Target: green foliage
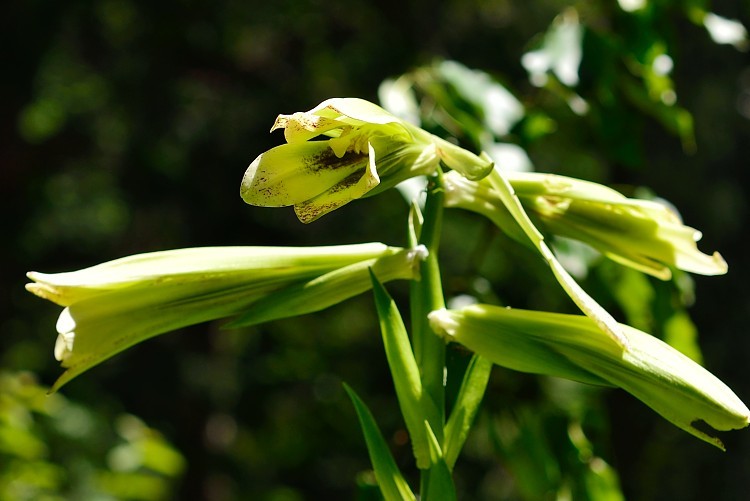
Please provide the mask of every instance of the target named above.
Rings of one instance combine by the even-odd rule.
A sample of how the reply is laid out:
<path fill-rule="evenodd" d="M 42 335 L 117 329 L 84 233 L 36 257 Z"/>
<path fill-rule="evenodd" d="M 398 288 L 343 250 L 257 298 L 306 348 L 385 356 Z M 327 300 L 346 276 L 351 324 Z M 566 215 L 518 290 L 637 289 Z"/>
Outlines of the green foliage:
<path fill-rule="evenodd" d="M 60 395 L 48 396 L 49 389 L 39 385 L 30 374 L 3 372 L 0 376 L 0 457 L 4 466 L 0 475 L 0 499 L 11 501 L 79 499 L 108 499 L 150 501 L 166 499 L 173 495 L 186 466 L 184 457 L 157 431 L 147 426 L 135 416 L 124 414 L 115 417 L 114 422 L 107 422 L 105 416 L 87 407 L 72 402 Z"/>
<path fill-rule="evenodd" d="M 370 411 L 351 388 L 344 386 L 351 399 L 357 413 L 365 438 L 378 485 L 384 498 L 388 501 L 415 500 L 415 496 L 402 476 Z"/>
<path fill-rule="evenodd" d="M 414 356 L 409 338 L 399 312 L 395 304 L 378 280 L 372 273 L 373 289 L 384 346 L 399 403 L 412 443 L 417 464 L 420 469 L 427 469 L 433 461 L 432 446 L 434 435 L 428 423 L 440 424 L 440 414 L 435 403 L 424 390 L 418 365 Z"/>
<path fill-rule="evenodd" d="M 461 385 L 456 398 L 453 411 L 450 415 L 445 427 L 445 448 L 444 455 L 446 463 L 449 469 L 453 468 L 460 452 L 467 438 L 487 387 L 491 371 L 492 365 L 490 361 L 478 355 L 474 355 L 466 368 Z"/>
<path fill-rule="evenodd" d="M 585 435 L 583 424 L 579 418 L 572 417 L 554 407 L 547 406 L 540 408 L 522 408 L 493 417 L 490 426 L 490 438 L 499 455 L 505 459 L 511 470 L 519 492 L 526 499 L 557 499 L 561 497 L 585 500 L 608 500 L 613 501 L 625 499 L 621 491 L 616 471 L 603 459 L 595 454 L 595 447 Z"/>

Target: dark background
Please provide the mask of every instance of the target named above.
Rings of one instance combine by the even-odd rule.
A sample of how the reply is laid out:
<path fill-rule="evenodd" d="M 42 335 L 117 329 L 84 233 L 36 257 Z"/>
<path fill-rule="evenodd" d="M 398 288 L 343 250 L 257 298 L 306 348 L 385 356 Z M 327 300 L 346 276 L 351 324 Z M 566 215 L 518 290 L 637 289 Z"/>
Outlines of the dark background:
<path fill-rule="evenodd" d="M 750 299 L 750 260 L 747 253 L 748 147 L 750 143 L 750 61 L 747 53 L 715 42 L 685 14 L 696 2 L 660 2 L 649 20 L 631 21 L 613 2 L 513 1 L 491 0 L 428 2 L 424 0 L 321 2 L 71 0 L 64 2 L 14 2 L 5 6 L 0 28 L 5 73 L 0 82 L 0 203 L 4 236 L 0 250 L 0 365 L 7 371 L 31 371 L 48 386 L 60 371 L 52 357 L 56 308 L 24 293 L 25 271 L 68 271 L 129 254 L 169 248 L 214 245 L 315 245 L 372 241 L 404 245 L 406 205 L 395 192 L 351 204 L 306 227 L 289 210 L 246 207 L 239 197 L 240 176 L 256 155 L 282 141 L 281 134 L 267 134 L 276 114 L 309 109 L 330 96 L 355 96 L 376 101 L 379 83 L 444 57 L 495 75 L 531 109 L 554 109 L 553 98 L 530 85 L 520 59 L 565 7 L 575 4 L 588 28 L 579 92 L 591 102 L 595 112 L 585 119 L 569 113 L 556 115 L 557 131 L 534 143 L 517 130 L 512 138 L 526 147 L 537 170 L 565 173 L 620 185 L 645 185 L 677 206 L 687 224 L 703 230 L 702 250 L 719 250 L 731 267 L 727 277 L 695 277 L 697 302 L 689 311 L 699 331 L 706 366 L 746 401 L 750 400 L 750 340 L 746 331 Z M 325 312 L 238 331 L 220 331 L 217 325 L 201 325 L 149 341 L 92 370 L 64 388 L 62 394 L 104 417 L 130 412 L 160 431 L 187 459 L 188 468 L 174 486 L 175 499 L 285 499 L 352 498 L 358 473 L 370 468 L 355 417 L 339 383 L 346 381 L 364 396 L 390 438 L 399 461 L 408 464 L 409 447 L 404 438 L 368 295 Z M 615 391 L 604 400 L 610 421 L 602 455 L 617 469 L 627 499 L 742 499 L 750 490 L 750 435 L 746 430 L 725 435 L 725 454 L 674 428 L 631 397 Z M 627 100 L 609 105 L 599 86 L 605 82 L 601 40 L 633 48 L 649 28 L 668 42 L 679 105 L 693 114 L 695 151 L 659 120 Z M 459 473 L 466 499 L 516 499 L 491 488 L 503 472 L 497 461 L 477 453 Z M 750 25 L 750 3 L 714 1 L 710 10 Z M 465 272 L 458 242 L 447 243 L 448 271 Z M 449 226 L 476 237 L 474 220 L 457 214 Z M 493 396 L 491 385 L 485 412 L 503 408 L 503 396 Z M 49 450 L 52 463 L 67 457 L 64 444 Z M 524 286 L 523 280 L 509 281 L 507 298 Z"/>

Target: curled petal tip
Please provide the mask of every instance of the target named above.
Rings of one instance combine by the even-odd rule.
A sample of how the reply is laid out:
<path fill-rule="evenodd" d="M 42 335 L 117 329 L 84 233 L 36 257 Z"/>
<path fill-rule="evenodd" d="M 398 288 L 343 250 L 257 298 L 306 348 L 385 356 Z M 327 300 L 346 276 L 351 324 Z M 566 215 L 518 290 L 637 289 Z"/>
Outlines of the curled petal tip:
<path fill-rule="evenodd" d="M 61 305 L 65 305 L 65 302 L 59 290 L 52 286 L 40 280 L 42 275 L 34 272 L 30 272 L 26 275 L 35 282 L 25 284 L 25 289 L 35 295 Z"/>
<path fill-rule="evenodd" d="M 61 312 L 56 325 L 56 329 L 59 333 L 55 343 L 54 352 L 55 359 L 59 361 L 64 362 L 72 355 L 75 338 L 75 334 L 74 330 L 76 326 L 75 321 L 70 313 L 70 309 L 66 308 Z"/>
<path fill-rule="evenodd" d="M 716 266 L 718 273 L 716 274 L 723 274 L 727 273 L 728 269 L 728 265 L 721 254 L 718 251 L 713 253 L 712 257 Z"/>

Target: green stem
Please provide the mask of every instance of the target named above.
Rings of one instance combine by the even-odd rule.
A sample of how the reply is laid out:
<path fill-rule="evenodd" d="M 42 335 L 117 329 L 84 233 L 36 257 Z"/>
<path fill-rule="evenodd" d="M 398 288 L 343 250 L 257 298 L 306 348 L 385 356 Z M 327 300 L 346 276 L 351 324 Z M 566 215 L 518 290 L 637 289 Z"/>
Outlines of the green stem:
<path fill-rule="evenodd" d="M 445 359 L 445 342 L 431 331 L 427 316 L 432 311 L 445 307 L 438 258 L 438 251 L 441 232 L 443 211 L 443 198 L 442 177 L 440 173 L 430 180 L 424 212 L 424 218 L 419 237 L 419 243 L 425 246 L 429 252 L 427 259 L 421 264 L 421 280 L 411 282 L 410 296 L 412 323 L 412 333 L 415 356 L 420 372 L 424 391 L 434 402 L 438 410 L 436 421 L 429 424 L 441 448 L 444 444 L 445 404 L 445 387 L 444 383 Z M 422 471 L 422 485 L 427 481 L 428 471 Z"/>

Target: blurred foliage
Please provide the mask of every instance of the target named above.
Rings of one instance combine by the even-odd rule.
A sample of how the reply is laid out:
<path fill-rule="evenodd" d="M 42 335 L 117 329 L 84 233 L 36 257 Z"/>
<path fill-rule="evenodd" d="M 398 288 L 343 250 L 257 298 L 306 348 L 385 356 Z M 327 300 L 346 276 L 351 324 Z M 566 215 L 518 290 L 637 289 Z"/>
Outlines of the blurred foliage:
<path fill-rule="evenodd" d="M 554 246 L 587 290 L 622 320 L 660 336 L 707 365 L 747 400 L 750 392 L 745 329 L 748 305 L 747 202 L 750 198 L 745 148 L 750 140 L 750 68 L 741 26 L 750 24 L 748 3 L 699 0 L 557 1 L 456 0 L 426 1 L 139 2 L 132 0 L 73 0 L 66 2 L 16 2 L 7 6 L 0 28 L 11 74 L 2 80 L 0 195 L 5 237 L 0 252 L 2 340 L 0 355 L 0 492 L 8 499 L 251 499 L 377 498 L 356 416 L 342 388 L 345 380 L 365 396 L 401 468 L 410 464 L 411 447 L 396 406 L 370 297 L 362 296 L 322 313 L 229 332 L 212 323 L 163 336 L 121 355 L 49 398 L 29 371 L 48 384 L 60 373 L 52 356 L 56 308 L 26 296 L 22 287 L 26 270 L 65 271 L 138 252 L 201 245 L 303 245 L 377 241 L 404 245 L 406 205 L 396 191 L 350 205 L 309 226 L 300 225 L 290 211 L 245 207 L 237 192 L 246 165 L 259 153 L 282 141 L 266 133 L 277 114 L 307 109 L 331 96 L 357 96 L 375 101 L 380 82 L 414 94 L 402 111 L 435 133 L 452 135 L 472 150 L 485 149 L 507 168 L 534 168 L 614 185 L 630 196 L 644 186 L 678 206 L 686 222 L 706 232 L 702 248 L 720 250 L 731 266 L 728 277 L 692 279 L 679 273 L 667 284 L 615 266 L 561 239 Z M 534 378 L 495 368 L 476 428 L 456 466 L 458 499 L 617 499 L 619 487 L 627 499 L 740 499 L 749 490 L 750 440 L 745 432 L 726 437 L 727 454 L 721 454 L 675 429 L 628 396 L 555 380 Z M 472 214 L 448 212 L 442 254 L 447 298 L 468 294 L 486 302 L 557 311 L 572 307 L 524 249 Z M 469 354 L 454 350 L 448 363 L 466 365 Z M 406 291 L 396 286 L 391 293 L 402 301 Z"/>
<path fill-rule="evenodd" d="M 157 432 L 132 415 L 120 414 L 109 419 L 112 409 L 101 409 L 94 406 L 75 404 L 59 394 L 47 396 L 48 389 L 39 385 L 31 374 L 2 372 L 0 376 L 0 456 L 4 466 L 0 476 L 0 499 L 11 501 L 32 500 L 112 500 L 117 499 L 147 501 L 166 499 L 173 493 L 186 465 L 183 456 Z"/>

